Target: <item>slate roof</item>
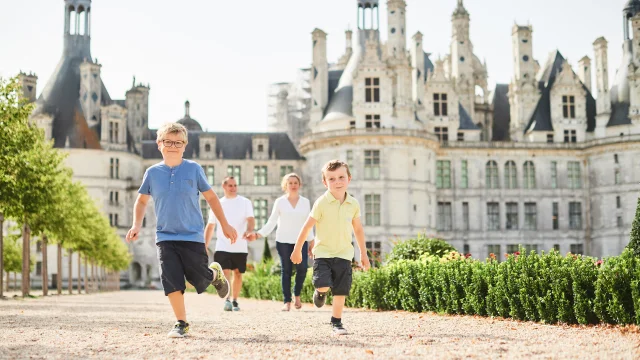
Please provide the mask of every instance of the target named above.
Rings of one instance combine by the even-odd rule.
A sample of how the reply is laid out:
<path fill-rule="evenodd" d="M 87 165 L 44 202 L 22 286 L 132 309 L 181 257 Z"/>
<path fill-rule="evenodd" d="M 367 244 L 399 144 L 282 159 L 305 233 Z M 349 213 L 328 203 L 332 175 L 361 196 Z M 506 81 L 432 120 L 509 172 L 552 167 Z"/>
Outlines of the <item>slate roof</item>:
<path fill-rule="evenodd" d="M 189 132 L 188 136 L 189 142 L 185 150 L 184 158 L 191 159 L 196 159 L 200 157 L 200 136 L 215 136 L 216 149 L 215 150 L 217 156 L 222 155 L 223 159 L 244 160 L 248 151 L 251 159 L 253 152 L 252 140 L 253 136 L 264 136 L 269 138 L 268 149 L 271 155 L 275 150 L 276 160 L 304 160 L 297 150 L 286 133 L 248 133 L 226 132 Z M 141 145 L 144 159 L 161 159 L 162 155 L 158 150 L 155 140 L 144 140 Z M 151 133 L 157 130 L 150 130 Z"/>
<path fill-rule="evenodd" d="M 459 103 L 459 116 L 460 120 L 459 129 L 462 130 L 480 130 L 480 129 L 477 125 L 473 123 L 473 121 L 470 116 L 461 103 Z"/>
<path fill-rule="evenodd" d="M 492 141 L 510 141 L 510 105 L 508 97 L 509 85 L 507 84 L 496 84 L 494 92 L 494 96 L 492 101 L 493 105 L 493 112 Z"/>
<path fill-rule="evenodd" d="M 550 57 L 538 81 L 538 87 L 541 93 L 541 96 L 527 125 L 524 132 L 533 131 L 553 131 L 550 104 L 550 92 L 558 74 L 562 69 L 563 63 L 566 61 L 559 51 L 555 51 Z M 595 129 L 596 103 L 590 91 L 582 84 L 583 88 L 586 92 L 586 105 L 587 131 L 590 132 Z"/>

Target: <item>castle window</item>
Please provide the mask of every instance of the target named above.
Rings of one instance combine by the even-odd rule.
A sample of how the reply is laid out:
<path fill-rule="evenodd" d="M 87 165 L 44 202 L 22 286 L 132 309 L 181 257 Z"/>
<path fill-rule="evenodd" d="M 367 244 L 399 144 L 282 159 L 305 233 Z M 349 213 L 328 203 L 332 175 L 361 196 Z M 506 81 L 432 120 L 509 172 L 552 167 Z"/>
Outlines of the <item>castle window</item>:
<path fill-rule="evenodd" d="M 446 127 L 435 127 L 434 130 L 436 136 L 438 137 L 439 141 L 444 141 L 444 142 L 448 141 L 448 128 Z"/>
<path fill-rule="evenodd" d="M 487 220 L 488 230 L 500 230 L 500 219 L 499 204 L 495 202 L 491 202 L 487 203 Z"/>
<path fill-rule="evenodd" d="M 256 228 L 262 228 L 267 221 L 268 215 L 268 203 L 266 199 L 255 199 L 253 203 L 255 218 L 255 224 Z"/>
<path fill-rule="evenodd" d="M 570 189 L 578 189 L 582 188 L 580 163 L 577 161 L 570 161 L 567 163 L 568 183 Z"/>
<path fill-rule="evenodd" d="M 210 144 L 206 144 L 205 147 L 205 152 L 210 152 L 211 150 L 211 146 Z"/>
<path fill-rule="evenodd" d="M 436 225 L 438 231 L 452 231 L 452 208 L 450 202 L 440 202 L 437 204 L 438 216 Z"/>
<path fill-rule="evenodd" d="M 264 152 L 264 145 L 260 144 L 259 144 L 257 148 L 257 151 L 260 152 Z"/>
<path fill-rule="evenodd" d="M 518 188 L 517 179 L 517 169 L 514 161 L 510 160 L 505 165 L 504 177 L 505 183 L 505 188 L 508 189 L 516 189 Z"/>
<path fill-rule="evenodd" d="M 618 154 L 614 154 L 614 163 L 617 164 L 619 163 Z"/>
<path fill-rule="evenodd" d="M 117 158 L 110 158 L 110 178 L 113 179 L 119 179 L 119 159 Z"/>
<path fill-rule="evenodd" d="M 365 118 L 366 119 L 365 123 L 365 127 L 368 128 L 380 128 L 381 123 L 380 120 L 380 115 L 366 115 Z"/>
<path fill-rule="evenodd" d="M 374 103 L 380 102 L 380 78 L 365 78 L 365 102 L 371 103 L 372 102 L 376 102 Z"/>
<path fill-rule="evenodd" d="M 255 166 L 254 169 L 254 185 L 259 186 L 263 186 L 267 185 L 267 167 L 265 166 Z"/>
<path fill-rule="evenodd" d="M 451 188 L 451 164 L 449 160 L 437 160 L 436 177 L 436 188 L 444 188 L 448 189 Z"/>
<path fill-rule="evenodd" d="M 290 165 L 280 166 L 280 176 L 281 178 L 290 173 L 293 173 L 293 166 Z"/>
<path fill-rule="evenodd" d="M 380 179 L 380 150 L 364 150 L 365 160 L 365 170 L 364 179 Z"/>
<path fill-rule="evenodd" d="M 575 114 L 575 97 L 573 96 L 568 96 L 564 95 L 566 96 L 562 96 L 563 110 L 563 117 L 566 118 L 574 119 L 576 117 Z"/>
<path fill-rule="evenodd" d="M 581 202 L 569 202 L 569 225 L 570 229 L 575 230 L 582 229 L 582 219 Z"/>
<path fill-rule="evenodd" d="M 498 166 L 496 162 L 492 160 L 486 163 L 485 175 L 486 177 L 486 188 L 489 189 L 497 189 L 499 188 L 498 171 Z"/>
<path fill-rule="evenodd" d="M 119 123 L 115 121 L 110 121 L 109 124 L 109 142 L 112 143 L 118 143 L 119 133 Z"/>
<path fill-rule="evenodd" d="M 380 226 L 381 222 L 380 220 L 381 216 L 381 198 L 380 194 L 365 194 L 365 226 Z"/>
<path fill-rule="evenodd" d="M 564 142 L 567 143 L 576 143 L 577 141 L 577 139 L 576 130 L 564 130 Z"/>
<path fill-rule="evenodd" d="M 524 164 L 524 169 L 523 184 L 525 189 L 535 189 L 536 187 L 535 174 L 535 166 L 532 161 L 526 161 Z"/>
<path fill-rule="evenodd" d="M 506 205 L 506 224 L 505 229 L 510 230 L 517 230 L 518 228 L 518 204 L 514 202 L 507 202 Z"/>
<path fill-rule="evenodd" d="M 240 185 L 241 183 L 241 167 L 239 166 L 229 165 L 227 168 L 227 176 L 232 177 L 236 180 L 237 184 Z"/>
<path fill-rule="evenodd" d="M 553 143 L 554 141 L 554 135 L 552 134 L 547 134 L 547 143 Z"/>
<path fill-rule="evenodd" d="M 464 133 L 462 132 L 458 132 L 457 135 L 457 141 L 464 141 Z"/>
<path fill-rule="evenodd" d="M 434 115 L 439 116 L 448 116 L 447 95 L 446 93 L 435 93 L 433 94 L 434 106 Z"/>
<path fill-rule="evenodd" d="M 526 62 L 530 61 L 529 60 L 529 57 L 526 55 L 523 56 L 523 61 Z"/>
<path fill-rule="evenodd" d="M 213 166 L 207 166 L 206 169 L 207 180 L 210 185 L 213 185 L 215 182 L 214 174 L 215 172 L 215 167 Z"/>

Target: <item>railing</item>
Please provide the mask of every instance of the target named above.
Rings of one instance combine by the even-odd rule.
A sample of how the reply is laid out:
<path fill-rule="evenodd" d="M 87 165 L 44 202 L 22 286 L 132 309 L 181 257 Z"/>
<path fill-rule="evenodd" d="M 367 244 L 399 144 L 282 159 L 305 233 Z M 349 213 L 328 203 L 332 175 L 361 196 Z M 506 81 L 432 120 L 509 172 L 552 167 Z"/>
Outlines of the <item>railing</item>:
<path fill-rule="evenodd" d="M 439 141 L 437 136 L 424 130 L 384 128 L 362 129 L 355 129 L 335 130 L 308 134 L 301 139 L 301 147 L 313 141 L 335 138 L 353 136 L 394 136 L 419 138 L 439 142 L 441 148 L 471 148 L 494 149 L 553 149 L 582 150 L 597 146 L 626 142 L 640 142 L 640 134 L 634 134 L 601 138 L 575 143 L 520 142 L 494 141 L 495 142 L 479 141 Z"/>

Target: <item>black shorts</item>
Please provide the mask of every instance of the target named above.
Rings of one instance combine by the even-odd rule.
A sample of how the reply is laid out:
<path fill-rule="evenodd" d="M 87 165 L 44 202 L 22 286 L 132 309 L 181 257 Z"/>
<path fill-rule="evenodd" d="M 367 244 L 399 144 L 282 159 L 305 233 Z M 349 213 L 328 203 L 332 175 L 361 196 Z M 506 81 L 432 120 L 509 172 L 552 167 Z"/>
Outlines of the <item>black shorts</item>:
<path fill-rule="evenodd" d="M 315 258 L 313 266 L 313 276 L 312 281 L 315 288 L 331 287 L 333 296 L 347 296 L 349 295 L 352 282 L 352 272 L 351 261 L 339 258 Z"/>
<path fill-rule="evenodd" d="M 193 285 L 198 293 L 203 293 L 213 280 L 213 272 L 208 266 L 208 257 L 204 243 L 187 241 L 161 241 L 157 243 L 157 251 L 160 267 L 160 276 L 165 295 L 178 291 L 184 292 L 186 288 L 185 279 L 192 285 Z"/>
<path fill-rule="evenodd" d="M 214 261 L 219 263 L 223 270 L 237 270 L 241 273 L 245 273 L 247 261 L 248 253 L 233 253 L 221 251 L 216 251 L 214 254 Z"/>

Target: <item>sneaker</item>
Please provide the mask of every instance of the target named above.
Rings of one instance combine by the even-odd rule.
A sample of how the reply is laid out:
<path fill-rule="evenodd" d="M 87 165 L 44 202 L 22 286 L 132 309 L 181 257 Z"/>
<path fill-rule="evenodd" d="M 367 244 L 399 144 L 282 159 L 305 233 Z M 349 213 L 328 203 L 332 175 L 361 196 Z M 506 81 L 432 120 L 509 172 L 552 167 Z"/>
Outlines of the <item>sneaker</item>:
<path fill-rule="evenodd" d="M 223 310 L 226 311 L 232 311 L 232 305 L 231 301 L 227 299 L 225 302 Z"/>
<path fill-rule="evenodd" d="M 344 328 L 342 323 L 340 322 L 336 322 L 338 323 L 332 323 L 332 329 L 334 334 L 337 335 L 347 335 L 348 333 L 346 329 Z"/>
<path fill-rule="evenodd" d="M 208 267 L 213 270 L 216 275 L 213 280 L 212 284 L 216 290 L 220 298 L 224 298 L 228 296 L 229 290 L 229 284 L 224 274 L 224 272 L 220 264 L 216 262 L 212 262 Z"/>
<path fill-rule="evenodd" d="M 238 302 L 235 300 L 233 300 L 232 303 L 233 308 L 231 309 L 234 311 L 240 311 L 240 309 L 238 305 Z"/>
<path fill-rule="evenodd" d="M 314 291 L 313 299 L 314 303 L 317 308 L 322 308 L 325 303 L 326 297 L 326 293 L 321 293 L 317 290 Z"/>
<path fill-rule="evenodd" d="M 170 338 L 184 338 L 188 332 L 189 330 L 189 324 L 181 320 L 176 322 L 173 329 L 169 332 L 167 336 Z"/>

